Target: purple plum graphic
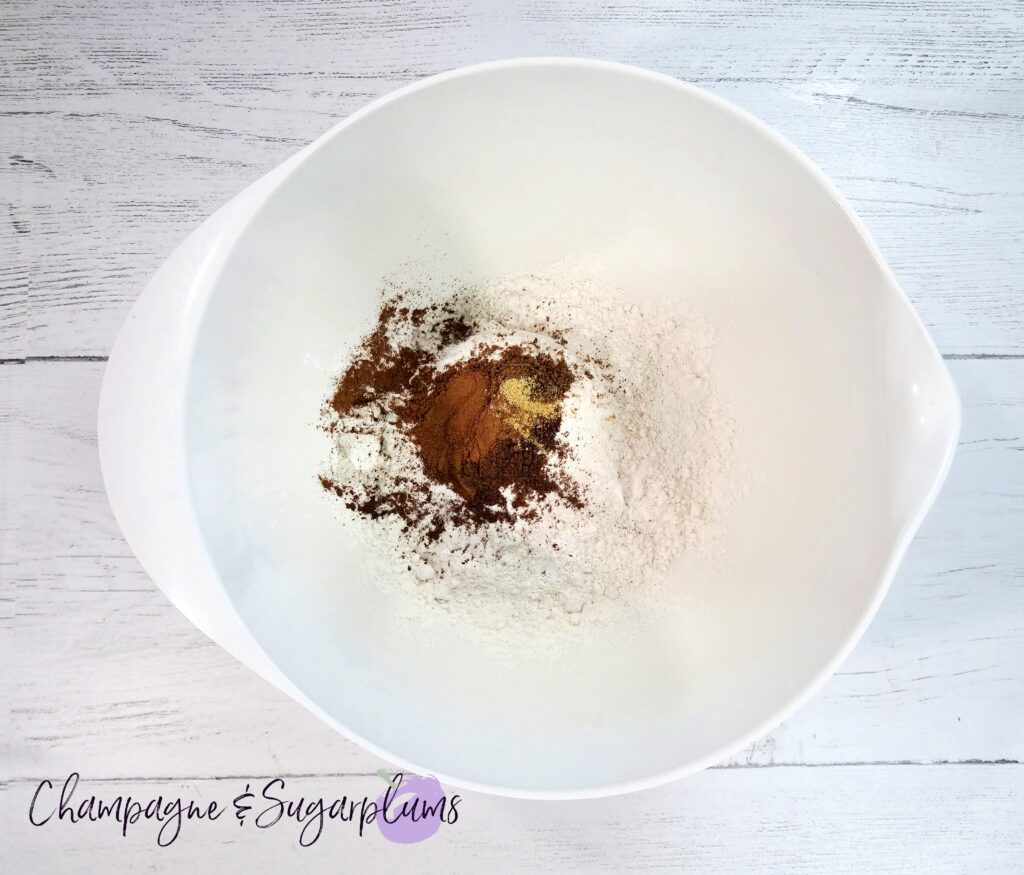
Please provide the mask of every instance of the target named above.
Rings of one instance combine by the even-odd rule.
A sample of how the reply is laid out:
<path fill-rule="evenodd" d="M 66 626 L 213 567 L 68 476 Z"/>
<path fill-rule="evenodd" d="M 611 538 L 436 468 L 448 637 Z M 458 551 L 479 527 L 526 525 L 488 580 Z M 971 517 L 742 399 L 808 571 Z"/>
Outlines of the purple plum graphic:
<path fill-rule="evenodd" d="M 389 787 L 376 799 L 377 813 L 375 821 L 384 837 L 393 842 L 407 844 L 420 842 L 434 835 L 440 829 L 446 793 L 437 779 L 431 776 L 421 776 L 398 773 L 392 776 L 383 771 L 377 773 L 389 782 Z"/>

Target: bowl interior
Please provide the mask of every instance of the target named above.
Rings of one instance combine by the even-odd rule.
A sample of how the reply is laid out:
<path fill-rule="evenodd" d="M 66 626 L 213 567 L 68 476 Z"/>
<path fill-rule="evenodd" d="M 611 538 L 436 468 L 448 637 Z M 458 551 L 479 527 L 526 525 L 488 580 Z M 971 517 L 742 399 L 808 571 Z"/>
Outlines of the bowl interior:
<path fill-rule="evenodd" d="M 765 129 L 705 94 L 657 76 L 604 65 L 542 62 L 491 67 L 433 81 L 387 101 L 333 132 L 278 188 L 239 238 L 205 307 L 189 375 L 186 432 L 192 494 L 206 545 L 235 606 L 271 659 L 339 725 L 405 762 L 460 781 L 525 793 L 585 793 L 695 767 L 767 728 L 822 674 L 862 628 L 945 463 L 959 414 L 949 377 L 908 305 L 844 208 L 813 169 Z M 374 319 L 379 285 L 384 276 L 477 279 L 542 268 L 562 258 L 579 259 L 632 296 L 679 298 L 702 310 L 718 329 L 716 376 L 736 415 L 749 488 L 726 521 L 725 556 L 713 561 L 685 557 L 674 571 L 664 605 L 612 628 L 594 629 L 568 648 L 535 647 L 511 656 L 456 628 L 409 629 L 369 579 L 360 548 L 315 480 L 329 448 L 315 424 L 333 375 Z"/>

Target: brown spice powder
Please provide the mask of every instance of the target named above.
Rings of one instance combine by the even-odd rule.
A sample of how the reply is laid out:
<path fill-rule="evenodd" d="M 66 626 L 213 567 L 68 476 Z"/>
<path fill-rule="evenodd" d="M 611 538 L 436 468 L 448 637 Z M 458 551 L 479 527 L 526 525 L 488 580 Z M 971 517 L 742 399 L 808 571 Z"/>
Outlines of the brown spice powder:
<path fill-rule="evenodd" d="M 445 484 L 464 499 L 470 515 L 484 521 L 505 509 L 507 490 L 513 507 L 525 507 L 530 499 L 561 491 L 548 469 L 548 460 L 558 453 L 557 437 L 561 421 L 561 403 L 572 382 L 572 374 L 564 361 L 545 354 L 531 354 L 518 345 L 498 351 L 485 350 L 440 372 L 434 372 L 420 391 L 414 391 L 398 412 L 419 450 L 425 472 L 434 481 Z"/>
<path fill-rule="evenodd" d="M 573 381 L 572 371 L 561 356 L 538 352 L 521 345 L 502 348 L 480 346 L 467 358 L 439 371 L 436 362 L 445 349 L 470 337 L 477 326 L 451 307 L 432 313 L 400 306 L 400 298 L 383 305 L 374 331 L 365 338 L 355 359 L 339 378 L 329 404 L 327 430 L 345 429 L 345 417 L 361 406 L 382 400 L 416 447 L 424 474 L 433 482 L 448 487 L 463 500 L 456 513 L 441 513 L 429 489 L 411 479 L 359 493 L 352 486 L 321 476 L 321 486 L 342 498 L 350 509 L 372 518 L 395 514 L 410 526 L 428 525 L 426 536 L 434 541 L 448 525 L 475 525 L 531 517 L 533 501 L 552 495 L 576 507 L 581 503 L 574 485 L 558 473 L 557 463 L 565 451 L 558 440 L 564 398 Z M 421 345 L 395 346 L 389 338 L 395 325 L 404 320 L 418 328 Z"/>

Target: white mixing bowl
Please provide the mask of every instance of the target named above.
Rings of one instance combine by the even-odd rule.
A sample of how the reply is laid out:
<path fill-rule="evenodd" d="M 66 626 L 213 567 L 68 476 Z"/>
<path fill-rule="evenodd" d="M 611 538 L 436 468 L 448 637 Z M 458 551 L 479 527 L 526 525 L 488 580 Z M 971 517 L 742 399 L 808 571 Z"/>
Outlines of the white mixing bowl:
<path fill-rule="evenodd" d="M 584 797 L 654 785 L 709 765 L 772 729 L 821 685 L 862 634 L 949 465 L 960 424 L 956 391 L 937 351 L 858 219 L 830 182 L 795 149 L 753 118 L 714 96 L 661 75 L 608 63 L 544 59 L 491 63 L 432 78 L 390 94 L 342 123 L 217 213 L 176 252 L 142 295 L 111 356 L 100 411 L 101 460 L 111 502 L 127 538 L 156 582 L 201 629 L 341 731 L 408 770 L 433 773 L 454 785 L 525 797 Z M 363 551 L 315 480 L 328 448 L 315 424 L 332 376 L 373 321 L 381 279 L 408 271 L 473 280 L 540 269 L 564 258 L 585 260 L 605 280 L 638 298 L 671 295 L 703 311 L 718 330 L 716 376 L 736 415 L 750 487 L 726 522 L 724 561 L 683 560 L 670 576 L 667 606 L 643 624 L 596 629 L 557 656 L 538 646 L 510 659 L 460 631 L 411 630 L 395 620 L 394 605 L 369 581 Z"/>

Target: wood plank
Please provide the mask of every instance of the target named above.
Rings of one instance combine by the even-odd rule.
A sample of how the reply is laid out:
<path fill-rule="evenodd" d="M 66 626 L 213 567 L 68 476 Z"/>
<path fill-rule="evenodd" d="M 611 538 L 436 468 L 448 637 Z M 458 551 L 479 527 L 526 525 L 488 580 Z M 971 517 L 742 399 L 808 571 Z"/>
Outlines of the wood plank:
<path fill-rule="evenodd" d="M 403 846 L 386 842 L 372 823 L 361 838 L 352 824 L 328 820 L 319 839 L 306 849 L 298 846 L 299 825 L 286 819 L 263 831 L 236 823 L 230 801 L 245 789 L 246 777 L 185 782 L 120 780 L 97 782 L 84 774 L 74 799 L 94 794 L 108 800 L 120 793 L 145 801 L 159 795 L 228 805 L 228 813 L 213 822 L 186 822 L 177 841 L 165 848 L 156 847 L 157 823 L 139 820 L 122 839 L 116 822 L 51 822 L 39 828 L 29 825 L 27 814 L 35 782 L 0 786 L 0 804 L 9 815 L 0 820 L 0 863 L 7 872 L 55 872 L 72 860 L 117 860 L 124 871 L 242 871 L 255 874 L 294 871 L 300 859 L 302 871 L 589 872 L 770 872 L 799 873 L 1019 872 L 1024 853 L 1019 825 L 1024 811 L 1022 766 L 840 767 L 714 770 L 644 794 L 575 803 L 534 803 L 465 794 L 457 804 L 458 820 L 419 845 Z M 325 776 L 286 779 L 284 798 L 376 797 L 385 786 L 379 777 Z M 266 777 L 252 783 L 262 788 Z"/>
<path fill-rule="evenodd" d="M 344 116 L 378 95 L 423 75 L 497 56 L 565 54 L 615 58 L 697 82 L 753 111 L 803 148 L 851 196 L 945 353 L 1024 354 L 1024 256 L 1020 220 L 1024 199 L 1024 11 L 1011 0 L 983 4 L 921 3 L 896 16 L 885 4 L 817 2 L 779 8 L 737 0 L 668 6 L 652 1 L 597 6 L 530 0 L 510 9 L 484 2 L 380 5 L 363 1 L 269 8 L 255 0 L 233 0 L 213 7 L 178 0 L 154 8 L 107 0 L 69 6 L 50 1 L 5 11 L 11 75 L 0 78 L 0 171 L 9 218 L 0 241 L 0 357 L 104 355 L 143 283 L 186 233 L 225 200 Z"/>
<path fill-rule="evenodd" d="M 14 543 L 5 547 L 15 603 L 0 644 L 4 693 L 11 707 L 13 741 L 0 778 L 29 778 L 81 768 L 100 776 L 212 776 L 253 772 L 315 774 L 325 770 L 373 772 L 384 763 L 349 743 L 210 643 L 169 605 L 140 568 L 119 534 L 104 497 L 96 456 L 94 419 L 103 363 L 46 363 L 0 366 L 0 381 L 6 384 L 9 470 L 4 479 L 12 497 Z M 1024 360 L 971 360 L 952 363 L 966 407 L 963 440 L 949 482 L 913 546 L 891 592 L 863 642 L 821 694 L 782 727 L 732 760 L 740 764 L 912 761 L 1019 760 L 1024 756 L 1024 597 L 1022 480 L 1006 476 L 1024 446 Z"/>
<path fill-rule="evenodd" d="M 723 766 L 642 795 L 572 804 L 533 804 L 467 794 L 459 823 L 417 848 L 400 848 L 334 823 L 314 848 L 298 849 L 294 826 L 240 830 L 231 816 L 212 826 L 190 824 L 172 849 L 156 849 L 151 825 L 139 824 L 123 839 L 111 823 L 31 828 L 26 811 L 37 780 L 81 769 L 90 793 L 172 794 L 228 801 L 252 778 L 286 775 L 293 797 L 380 792 L 373 772 L 385 764 L 345 741 L 207 641 L 169 605 L 138 566 L 111 517 L 97 469 L 94 420 L 102 363 L 1 364 L 26 357 L 104 356 L 141 285 L 186 233 L 225 200 L 348 113 L 402 84 L 459 65 L 515 55 L 579 55 L 626 61 L 698 83 L 756 113 L 802 148 L 850 196 L 946 355 L 970 357 L 1024 355 L 1024 150 L 1024 7 L 1016 0 L 914 0 L 898 5 L 870 0 L 810 0 L 804 3 L 518 0 L 514 3 L 363 0 L 126 3 L 122 0 L 37 0 L 0 6 L 0 567 L 0 656 L 9 730 L 0 737 L 0 871 L 51 872 L 73 861 L 88 871 L 113 858 L 128 870 L 208 871 L 369 870 L 903 872 L 1020 871 L 1024 732 L 1024 500 L 1024 360 L 953 362 L 965 403 L 965 432 L 950 481 L 917 538 L 877 619 L 838 675 L 794 719 Z"/>

